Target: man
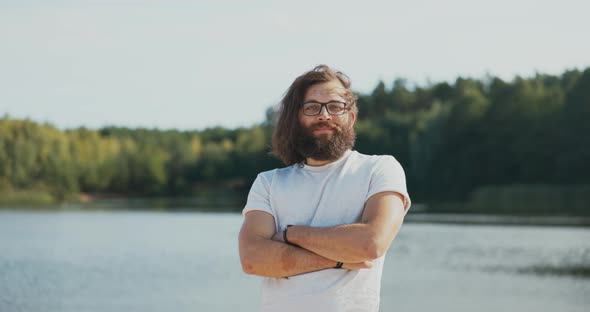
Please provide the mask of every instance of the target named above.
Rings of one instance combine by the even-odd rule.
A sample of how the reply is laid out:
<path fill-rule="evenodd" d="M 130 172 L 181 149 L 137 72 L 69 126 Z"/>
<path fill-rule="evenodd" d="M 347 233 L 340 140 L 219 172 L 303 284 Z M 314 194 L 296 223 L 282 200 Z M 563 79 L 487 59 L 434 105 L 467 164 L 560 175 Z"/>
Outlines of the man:
<path fill-rule="evenodd" d="M 350 81 L 347 76 L 323 64 L 297 78 L 291 85 L 281 102 L 281 107 L 273 138 L 273 153 L 283 160 L 287 167 L 260 173 L 253 184 L 243 211 L 244 220 L 239 236 L 240 259 L 244 272 L 265 277 L 262 287 L 262 311 L 323 311 L 378 311 L 381 279 L 385 254 L 401 226 L 410 204 L 406 188 L 404 170 L 392 156 L 367 156 L 351 150 L 355 141 L 354 125 L 357 115 L 356 98 L 352 92 Z"/>

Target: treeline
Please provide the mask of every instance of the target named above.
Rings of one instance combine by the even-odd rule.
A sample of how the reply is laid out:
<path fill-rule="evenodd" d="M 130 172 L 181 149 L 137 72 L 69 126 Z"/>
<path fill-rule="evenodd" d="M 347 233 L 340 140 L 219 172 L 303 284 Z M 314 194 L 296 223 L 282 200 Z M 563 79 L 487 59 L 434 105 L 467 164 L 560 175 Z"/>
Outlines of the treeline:
<path fill-rule="evenodd" d="M 278 161 L 268 155 L 268 144 L 270 137 L 270 128 L 261 126 L 231 130 L 216 128 L 199 131 L 192 131 L 133 129 L 109 127 L 98 130 L 78 129 L 61 131 L 48 124 L 41 124 L 28 120 L 16 120 L 6 116 L 0 120 L 0 191 L 37 190 L 48 191 L 56 198 L 61 200 L 69 198 L 79 192 L 151 196 L 169 196 L 193 194 L 201 189 L 220 187 L 243 188 L 261 168 L 279 165 Z"/>
<path fill-rule="evenodd" d="M 522 186 L 543 186 L 529 194 L 543 198 L 555 188 L 561 190 L 558 195 L 587 199 L 590 174 L 590 73 L 590 68 L 583 71 L 569 70 L 558 76 L 538 74 L 530 78 L 517 77 L 509 82 L 498 78 L 472 79 L 459 78 L 453 83 L 444 82 L 422 86 L 410 86 L 403 80 L 396 80 L 390 88 L 382 81 L 371 94 L 359 94 L 359 112 L 356 149 L 365 154 L 392 154 L 399 160 L 406 170 L 409 189 L 415 202 L 454 202 L 472 200 L 474 196 L 494 198 L 495 187 L 505 196 L 507 186 L 515 186 L 524 193 Z M 76 129 L 61 131 L 50 125 L 4 116 L 0 121 L 0 194 L 25 190 L 44 190 L 60 201 L 80 192 L 134 195 L 189 195 L 203 189 L 219 187 L 246 190 L 259 171 L 282 166 L 278 160 L 269 155 L 273 108 L 267 112 L 267 120 L 257 126 L 235 129 L 213 128 L 200 131 L 153 130 L 109 127 L 98 130 Z"/>

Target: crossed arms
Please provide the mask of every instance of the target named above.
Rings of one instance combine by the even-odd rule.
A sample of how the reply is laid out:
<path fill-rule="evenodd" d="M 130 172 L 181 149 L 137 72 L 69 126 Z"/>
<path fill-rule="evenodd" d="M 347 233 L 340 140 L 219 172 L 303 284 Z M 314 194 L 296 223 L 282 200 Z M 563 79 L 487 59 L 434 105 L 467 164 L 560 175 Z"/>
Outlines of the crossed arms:
<path fill-rule="evenodd" d="M 401 227 L 405 213 L 403 196 L 395 192 L 382 192 L 374 195 L 367 200 L 361 222 L 328 227 L 293 226 L 288 229 L 288 240 L 302 248 L 285 244 L 282 240 L 282 233 L 275 232 L 275 222 L 273 216 L 265 212 L 253 210 L 247 213 L 239 235 L 239 251 L 242 268 L 245 273 L 270 277 L 286 277 L 331 268 L 335 266 L 337 262 L 344 262 L 343 268 L 350 270 L 370 268 L 373 260 L 384 255 Z"/>

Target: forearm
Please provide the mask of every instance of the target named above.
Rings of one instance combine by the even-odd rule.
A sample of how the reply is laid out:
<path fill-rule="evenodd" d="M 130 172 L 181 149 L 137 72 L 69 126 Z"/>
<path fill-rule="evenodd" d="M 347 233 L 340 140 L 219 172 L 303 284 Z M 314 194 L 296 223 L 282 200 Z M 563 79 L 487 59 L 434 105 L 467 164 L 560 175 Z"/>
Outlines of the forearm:
<path fill-rule="evenodd" d="M 257 238 L 240 245 L 240 251 L 243 270 L 247 273 L 261 276 L 272 277 L 287 277 L 320 270 L 331 268 L 336 265 L 336 261 L 323 257 L 307 250 L 264 238 Z"/>
<path fill-rule="evenodd" d="M 367 202 L 361 222 L 328 227 L 292 226 L 287 228 L 288 238 L 290 242 L 319 255 L 336 261 L 347 262 L 356 262 L 373 260 L 384 255 L 400 229 L 404 220 L 405 212 L 402 196 L 394 192 L 381 192 L 371 197 Z"/>
<path fill-rule="evenodd" d="M 377 250 L 377 234 L 369 225 L 361 223 L 355 223 L 329 227 L 291 226 L 288 230 L 288 238 L 289 242 L 296 244 L 309 251 L 335 261 L 348 262 L 357 262 L 374 260 L 380 256 Z"/>

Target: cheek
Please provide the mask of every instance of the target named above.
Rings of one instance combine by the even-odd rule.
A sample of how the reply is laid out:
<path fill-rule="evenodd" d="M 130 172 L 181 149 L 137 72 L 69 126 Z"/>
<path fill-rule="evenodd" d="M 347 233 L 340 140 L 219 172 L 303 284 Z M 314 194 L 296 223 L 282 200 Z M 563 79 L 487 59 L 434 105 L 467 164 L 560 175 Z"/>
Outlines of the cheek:
<path fill-rule="evenodd" d="M 298 116 L 298 121 L 301 126 L 303 126 L 305 123 L 305 117 L 300 111 L 297 116 Z"/>
<path fill-rule="evenodd" d="M 306 116 L 300 113 L 299 116 L 299 124 L 303 127 L 307 127 L 314 123 L 314 118 Z"/>
<path fill-rule="evenodd" d="M 352 126 L 354 124 L 355 118 L 357 116 L 350 114 L 346 114 L 348 115 L 341 116 L 344 118 L 341 118 L 342 123 L 347 125 Z"/>
<path fill-rule="evenodd" d="M 350 125 L 351 120 L 350 119 L 348 116 L 344 115 L 345 116 L 333 116 L 333 121 L 334 121 L 342 125 Z"/>

